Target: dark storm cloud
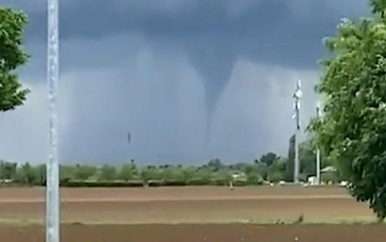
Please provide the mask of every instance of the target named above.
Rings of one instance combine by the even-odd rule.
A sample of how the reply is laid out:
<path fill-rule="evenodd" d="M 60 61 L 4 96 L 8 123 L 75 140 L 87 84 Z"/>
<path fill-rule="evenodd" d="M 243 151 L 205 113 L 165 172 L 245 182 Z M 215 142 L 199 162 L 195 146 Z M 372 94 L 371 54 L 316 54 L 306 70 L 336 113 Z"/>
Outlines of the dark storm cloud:
<path fill-rule="evenodd" d="M 321 39 L 331 33 L 340 17 L 357 14 L 363 5 L 363 0 L 350 1 L 356 8 L 340 11 L 338 5 L 331 0 L 306 2 L 297 0 L 251 1 L 241 1 L 240 5 L 244 4 L 244 9 L 235 13 L 230 11 L 238 6 L 230 1 L 222 0 L 201 1 L 193 0 L 184 2 L 172 0 L 160 1 L 157 5 L 155 1 L 121 1 L 86 0 L 80 1 L 68 0 L 62 4 L 61 19 L 61 37 L 65 39 L 78 38 L 92 39 L 110 35 L 126 33 L 137 33 L 146 36 L 150 42 L 154 39 L 172 42 L 181 45 L 188 55 L 191 62 L 205 81 L 209 117 L 215 109 L 217 102 L 229 78 L 237 57 L 244 56 L 260 62 L 291 67 L 300 67 L 315 68 L 317 59 L 322 55 Z M 36 12 L 31 15 L 30 35 L 38 39 L 43 36 L 41 32 L 42 13 Z M 302 12 L 301 8 L 306 8 L 306 13 Z"/>
<path fill-rule="evenodd" d="M 315 67 L 314 60 L 321 55 L 321 39 L 327 35 L 331 34 L 340 18 L 346 16 L 353 16 L 364 13 L 365 0 L 336 1 L 330 0 L 320 1 L 296 0 L 250 1 L 240 0 L 240 4 L 244 2 L 247 6 L 238 13 L 232 13 L 231 7 L 235 8 L 237 5 L 226 0 L 214 0 L 210 1 L 202 0 L 178 1 L 174 0 L 154 1 L 130 1 L 118 0 L 112 1 L 96 0 L 68 1 L 62 1 L 60 22 L 61 26 L 61 38 L 66 39 L 94 39 L 122 33 L 138 33 L 147 36 L 150 41 L 154 38 L 159 39 L 174 40 L 182 44 L 189 43 L 185 46 L 188 51 L 197 51 L 192 45 L 206 45 L 207 49 L 226 46 L 231 47 L 221 51 L 226 52 L 235 52 L 265 62 L 295 66 L 304 66 Z M 30 16 L 29 37 L 41 41 L 45 41 L 45 34 L 41 25 L 45 25 L 45 11 L 36 11 L 37 5 L 44 9 L 44 1 L 39 1 L 32 9 Z M 313 49 L 314 51 L 304 51 L 304 49 Z"/>
<path fill-rule="evenodd" d="M 64 160 L 89 159 L 99 161 L 110 159 L 121 160 L 129 156 L 152 161 L 198 160 L 209 155 L 233 159 L 249 159 L 269 149 L 284 149 L 292 125 L 281 121 L 292 114 L 290 101 L 294 78 L 308 78 L 313 81 L 304 84 L 310 91 L 317 75 L 308 73 L 315 70 L 317 61 L 323 53 L 321 38 L 332 34 L 339 19 L 344 16 L 355 16 L 366 12 L 364 0 L 317 1 L 305 0 L 150 0 L 146 1 L 128 0 L 61 0 L 61 70 L 64 75 L 62 95 L 69 107 L 65 113 L 67 127 L 62 144 Z M 0 0 L 0 3 L 7 3 L 20 7 L 29 13 L 30 21 L 27 33 L 27 45 L 33 57 L 30 65 L 23 70 L 26 81 L 38 85 L 45 73 L 45 0 L 28 1 L 22 0 Z M 136 137 L 130 146 L 121 138 L 129 129 Z M 200 101 L 204 95 L 206 110 Z M 312 104 L 307 109 L 312 112 Z"/>

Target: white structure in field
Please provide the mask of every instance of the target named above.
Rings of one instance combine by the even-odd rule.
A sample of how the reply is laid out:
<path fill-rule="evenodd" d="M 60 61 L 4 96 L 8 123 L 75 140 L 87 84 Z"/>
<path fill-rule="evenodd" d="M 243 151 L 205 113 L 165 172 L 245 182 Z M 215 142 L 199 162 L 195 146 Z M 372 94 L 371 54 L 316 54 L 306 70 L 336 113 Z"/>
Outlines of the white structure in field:
<path fill-rule="evenodd" d="M 229 182 L 229 186 L 231 190 L 232 189 L 234 188 L 234 182 L 239 181 L 246 181 L 247 179 L 247 177 L 245 173 L 243 172 L 236 172 L 231 174 L 231 178 Z"/>
<path fill-rule="evenodd" d="M 311 176 L 309 177 L 308 178 L 308 184 L 311 185 L 318 185 L 317 178 L 316 176 Z"/>

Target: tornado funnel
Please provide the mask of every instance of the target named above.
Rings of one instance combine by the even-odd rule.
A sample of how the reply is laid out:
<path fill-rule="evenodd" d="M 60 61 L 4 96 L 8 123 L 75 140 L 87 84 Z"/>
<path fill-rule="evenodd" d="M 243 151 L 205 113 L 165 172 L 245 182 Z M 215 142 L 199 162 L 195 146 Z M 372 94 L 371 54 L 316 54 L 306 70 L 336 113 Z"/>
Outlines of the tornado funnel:
<path fill-rule="evenodd" d="M 201 45 L 190 46 L 187 50 L 187 53 L 189 60 L 204 82 L 206 111 L 206 138 L 205 145 L 207 148 L 210 144 L 211 126 L 214 113 L 216 112 L 218 102 L 222 95 L 230 79 L 235 60 L 235 54 L 230 53 L 230 49 L 223 45 L 216 45 L 210 44 L 206 45 Z"/>

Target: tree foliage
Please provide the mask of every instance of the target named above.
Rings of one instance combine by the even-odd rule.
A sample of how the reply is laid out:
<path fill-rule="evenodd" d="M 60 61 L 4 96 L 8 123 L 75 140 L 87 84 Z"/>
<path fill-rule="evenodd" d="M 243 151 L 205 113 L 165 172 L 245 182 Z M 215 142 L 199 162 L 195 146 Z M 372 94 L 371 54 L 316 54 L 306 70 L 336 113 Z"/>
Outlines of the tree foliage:
<path fill-rule="evenodd" d="M 260 159 L 260 163 L 261 162 L 267 165 L 268 166 L 272 165 L 273 163 L 277 161 L 280 157 L 276 154 L 272 152 L 268 152 L 268 153 L 262 155 Z"/>
<path fill-rule="evenodd" d="M 350 191 L 357 200 L 369 203 L 370 208 L 375 212 L 379 219 L 383 220 L 386 216 L 386 69 L 386 19 L 384 15 L 386 0 L 371 0 L 370 4 L 373 13 L 372 17 L 367 19 L 343 20 L 338 26 L 336 35 L 325 40 L 326 49 L 332 54 L 330 58 L 321 62 L 324 70 L 321 80 L 315 89 L 325 98 L 324 109 L 324 114 L 322 119 L 312 121 L 309 128 L 314 134 L 317 142 L 323 149 L 324 154 L 331 160 L 335 161 L 338 168 L 347 181 L 351 182 Z"/>
<path fill-rule="evenodd" d="M 19 67 L 27 63 L 28 59 L 28 54 L 22 49 L 22 39 L 25 26 L 27 22 L 27 17 L 24 13 L 7 8 L 0 8 L 0 112 L 3 112 L 15 109 L 18 106 L 22 105 L 26 99 L 26 96 L 29 91 L 23 88 L 15 71 Z"/>
<path fill-rule="evenodd" d="M 208 163 L 197 166 L 170 165 L 168 164 L 156 166 L 137 166 L 134 160 L 124 164 L 117 166 L 112 165 L 96 166 L 84 164 L 66 165 L 60 165 L 60 178 L 62 186 L 110 186 L 108 187 L 120 186 L 145 185 L 143 186 L 184 185 L 227 185 L 231 180 L 236 185 L 260 185 L 264 183 L 274 183 L 282 181 L 289 169 L 286 157 L 280 157 L 272 152 L 268 152 L 264 157 L 277 157 L 271 162 L 242 162 L 231 164 L 224 164 L 218 159 L 210 160 Z M 6 183 L 32 186 L 35 185 L 45 185 L 46 179 L 46 170 L 45 165 L 38 165 L 34 166 L 27 162 L 19 165 L 15 163 L 0 160 L 0 178 L 1 184 L 5 185 Z M 311 167 L 314 162 L 314 157 L 300 155 L 301 164 L 305 167 L 303 173 L 304 177 L 308 175 L 307 167 Z M 307 154 L 312 152 L 306 142 L 300 144 Z M 242 176 L 234 180 L 233 174 L 238 174 Z"/>

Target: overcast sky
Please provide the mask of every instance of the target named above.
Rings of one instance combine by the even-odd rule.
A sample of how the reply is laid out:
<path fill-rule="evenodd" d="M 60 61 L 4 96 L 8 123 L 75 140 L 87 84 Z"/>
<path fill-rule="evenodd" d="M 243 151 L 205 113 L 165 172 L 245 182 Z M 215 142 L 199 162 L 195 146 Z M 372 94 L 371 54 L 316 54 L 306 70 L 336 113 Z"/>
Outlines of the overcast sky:
<path fill-rule="evenodd" d="M 292 103 L 291 99 L 297 78 L 303 81 L 304 92 L 302 122 L 306 126 L 309 117 L 314 114 L 316 98 L 312 88 L 318 79 L 318 61 L 324 53 L 321 41 L 323 37 L 333 34 L 340 18 L 367 14 L 366 0 L 143 0 L 63 0 L 60 7 L 61 49 L 60 57 L 61 75 L 59 87 L 60 141 L 60 162 L 122 162 L 134 158 L 140 162 L 157 164 L 166 162 L 181 163 L 201 162 L 217 157 L 227 161 L 248 161 L 257 158 L 264 152 L 273 151 L 285 154 L 290 136 L 294 129 Z M 46 78 L 46 0 L 0 0 L 0 5 L 10 5 L 24 10 L 30 18 L 25 40 L 27 51 L 33 55 L 29 64 L 20 70 L 22 82 L 32 90 L 25 105 L 13 112 L 3 113 L 0 119 L 0 158 L 17 161 L 45 162 L 47 155 L 48 120 Z M 131 132 L 131 143 L 127 142 L 127 132 Z"/>

